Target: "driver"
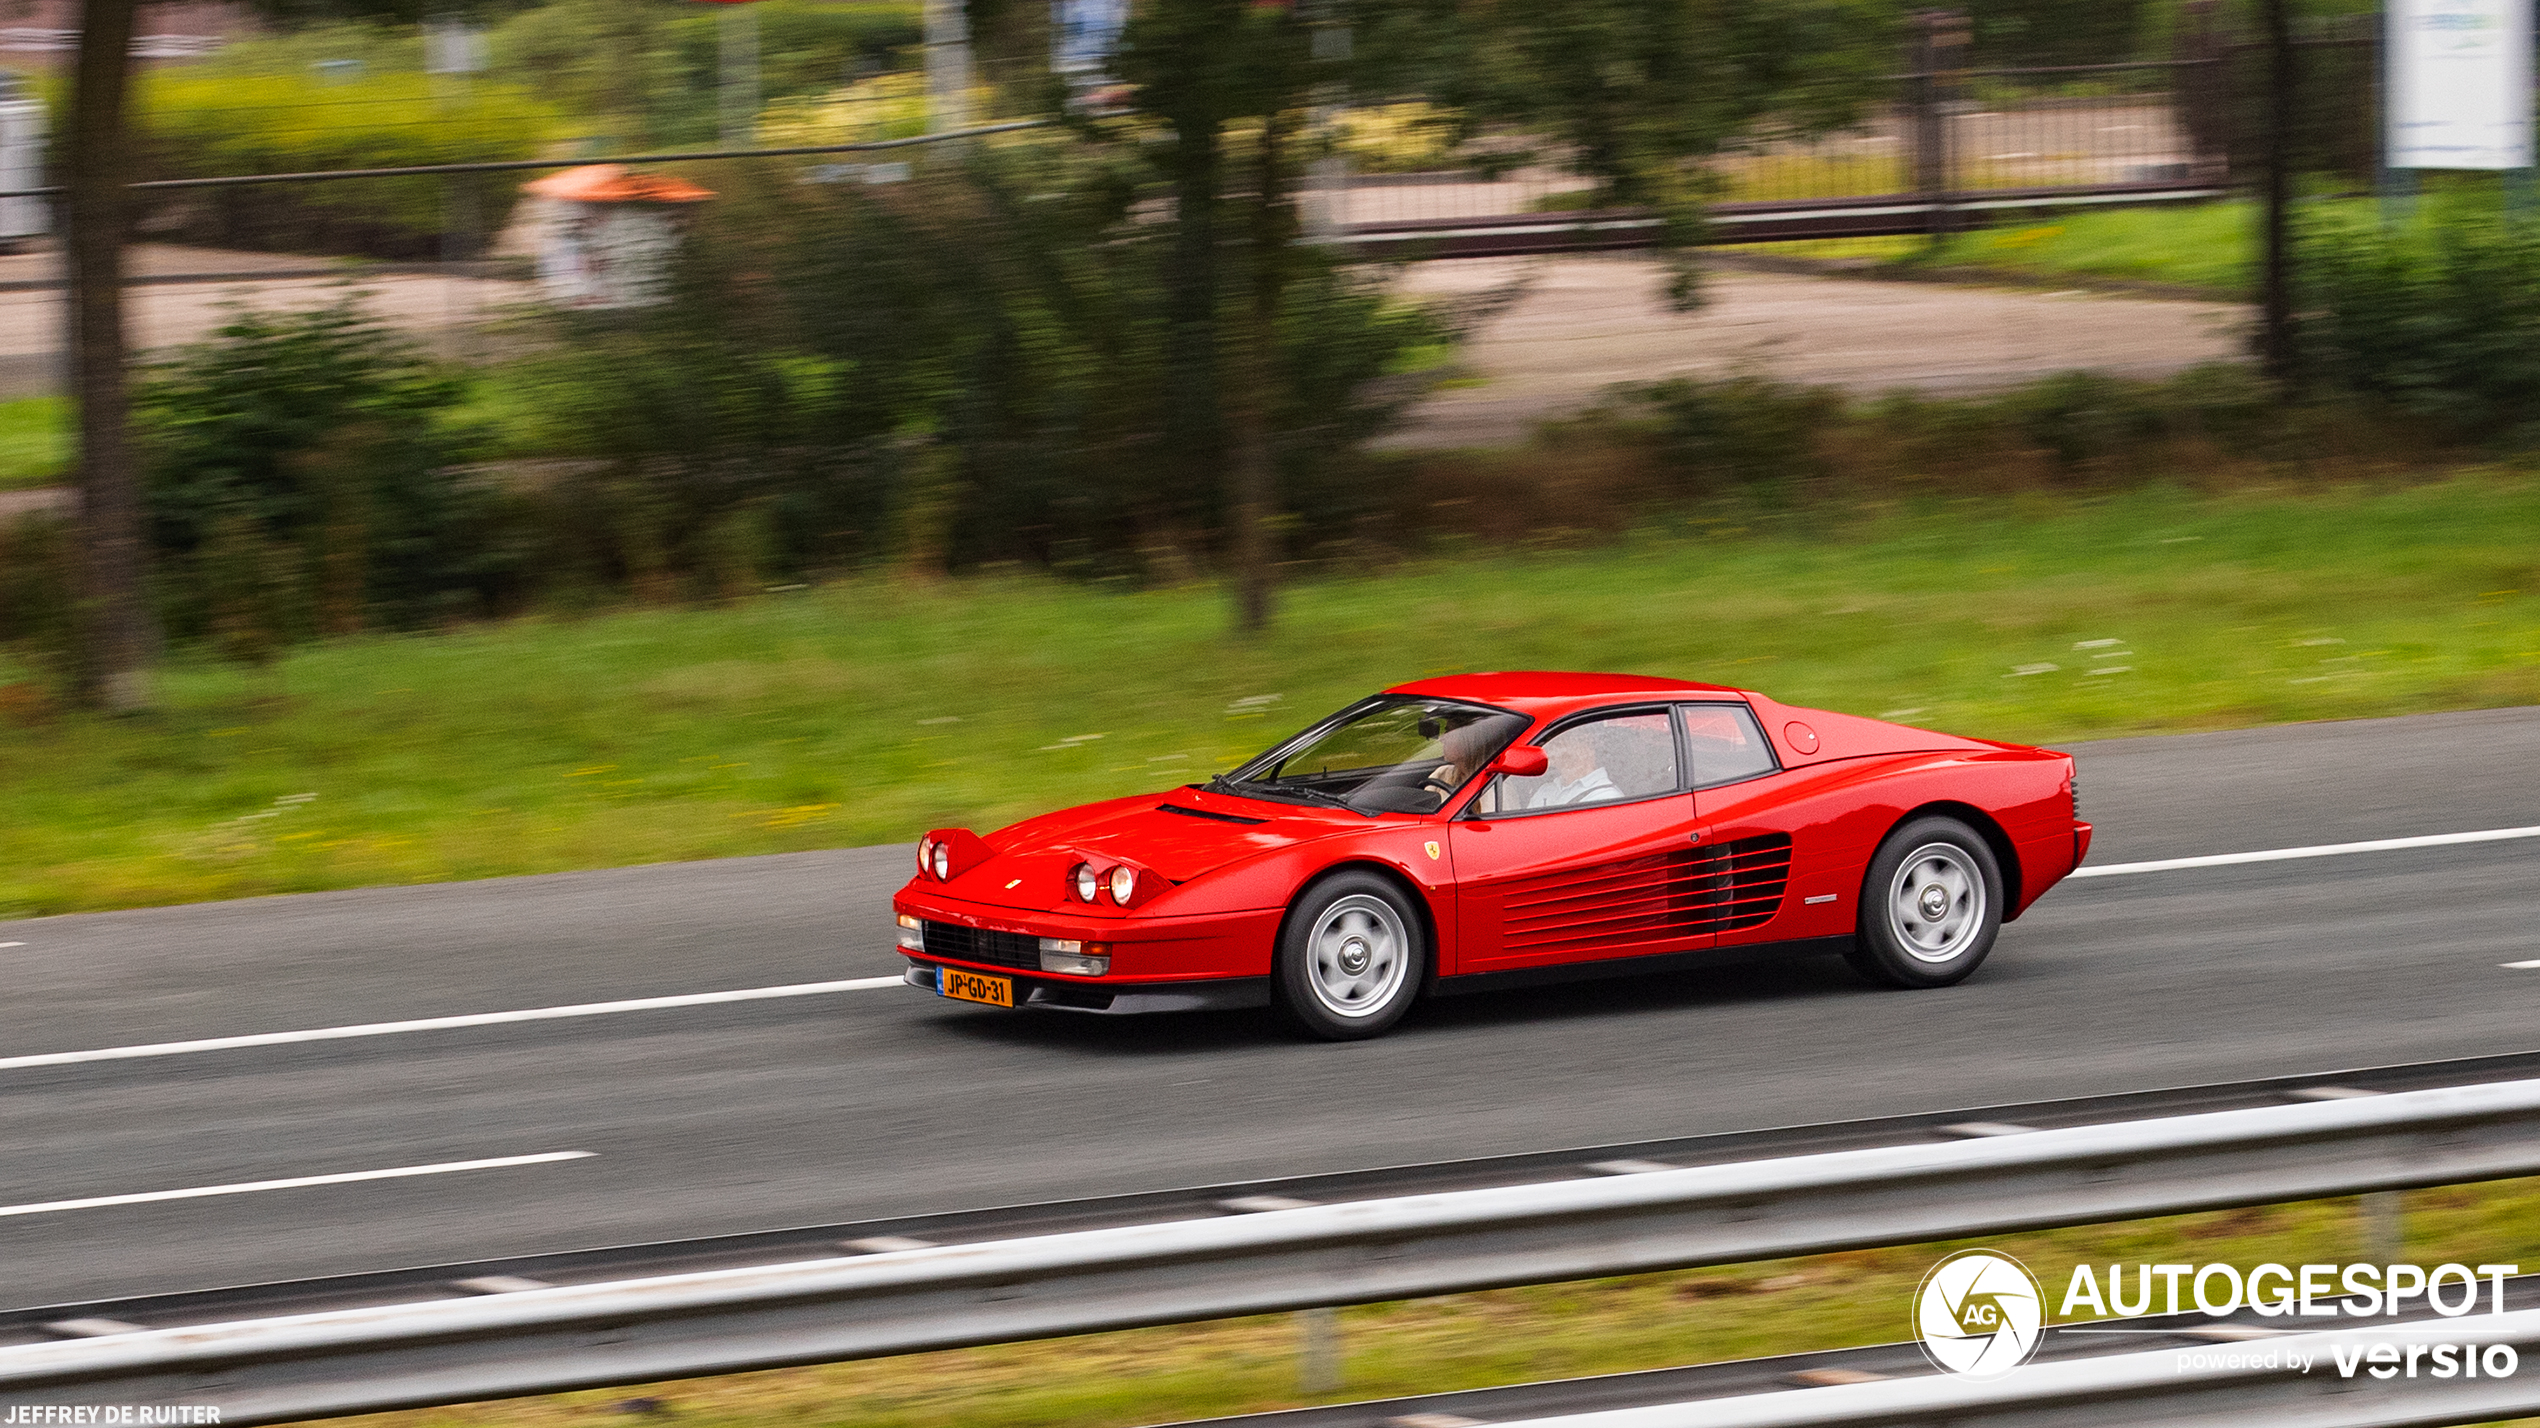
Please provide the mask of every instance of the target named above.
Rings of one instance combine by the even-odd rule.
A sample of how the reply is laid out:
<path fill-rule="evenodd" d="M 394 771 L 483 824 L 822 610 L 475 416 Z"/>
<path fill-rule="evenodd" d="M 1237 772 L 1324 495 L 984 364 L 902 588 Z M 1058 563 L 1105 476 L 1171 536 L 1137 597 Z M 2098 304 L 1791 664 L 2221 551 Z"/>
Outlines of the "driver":
<path fill-rule="evenodd" d="M 1526 806 L 1531 810 L 1569 806 L 1616 798 L 1618 794 L 1586 730 L 1570 736 L 1553 740 L 1547 750 L 1549 766 L 1545 780 L 1533 791 Z"/>

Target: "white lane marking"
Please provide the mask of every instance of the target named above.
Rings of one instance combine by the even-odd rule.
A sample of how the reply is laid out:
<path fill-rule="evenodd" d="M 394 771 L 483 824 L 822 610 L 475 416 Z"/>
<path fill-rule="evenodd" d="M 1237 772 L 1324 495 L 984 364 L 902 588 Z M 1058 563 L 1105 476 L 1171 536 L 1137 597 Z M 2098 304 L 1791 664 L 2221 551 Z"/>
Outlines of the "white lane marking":
<path fill-rule="evenodd" d="M 0 949 L 23 947 L 26 944 L 22 941 L 6 941 L 0 943 Z"/>
<path fill-rule="evenodd" d="M 2246 852 L 2101 866 L 2085 866 L 2067 875 L 2074 878 L 2117 876 L 2182 869 L 2219 866 L 2533 838 L 2540 838 L 2540 826 L 2534 826 Z"/>
<path fill-rule="evenodd" d="M 819 995 L 904 985 L 902 976 L 878 977 L 390 1022 L 0 1058 L 0 1071 L 109 1060 L 150 1058 L 222 1050 L 554 1019 L 564 1019 L 735 1002 Z M 2071 878 L 2104 877 L 2193 868 L 2540 837 L 2538 826 L 2085 867 L 2068 874 Z"/>
<path fill-rule="evenodd" d="M 2536 959 L 2499 964 L 2502 969 L 2527 970 L 2540 969 L 2540 959 Z"/>
<path fill-rule="evenodd" d="M 579 1018 L 651 1010 L 818 995 L 904 985 L 902 976 L 890 976 L 724 991 L 334 1027 L 0 1058 L 0 1070 L 112 1060 L 162 1057 L 212 1051 L 545 1020 Z"/>
<path fill-rule="evenodd" d="M 594 1151 L 564 1151 L 518 1156 L 181 1189 L 145 1192 L 0 1207 L 0 1217 L 31 1215 L 94 1208 L 442 1174 L 549 1163 L 594 1157 Z"/>

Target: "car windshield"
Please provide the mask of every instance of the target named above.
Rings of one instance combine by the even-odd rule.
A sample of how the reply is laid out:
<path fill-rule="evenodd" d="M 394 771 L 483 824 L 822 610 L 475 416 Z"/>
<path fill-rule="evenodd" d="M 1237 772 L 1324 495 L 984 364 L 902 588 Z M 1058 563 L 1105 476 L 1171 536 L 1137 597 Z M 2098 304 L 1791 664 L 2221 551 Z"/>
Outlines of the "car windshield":
<path fill-rule="evenodd" d="M 1211 786 L 1244 795 L 1338 804 L 1364 814 L 1435 812 L 1531 722 L 1526 716 L 1485 706 L 1406 696 L 1380 696 L 1336 715 L 1213 782 Z"/>

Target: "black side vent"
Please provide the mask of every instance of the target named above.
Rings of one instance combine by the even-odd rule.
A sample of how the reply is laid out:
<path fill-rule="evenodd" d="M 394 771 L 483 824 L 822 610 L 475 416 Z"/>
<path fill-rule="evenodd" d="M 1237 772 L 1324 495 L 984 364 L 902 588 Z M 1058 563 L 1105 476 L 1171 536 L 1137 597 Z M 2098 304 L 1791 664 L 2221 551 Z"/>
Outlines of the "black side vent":
<path fill-rule="evenodd" d="M 1772 834 L 1729 842 L 1695 852 L 1684 885 L 1689 893 L 1681 905 L 1691 924 L 1719 932 L 1743 930 L 1766 922 L 1776 913 L 1785 892 L 1793 845 L 1787 834 Z"/>
<path fill-rule="evenodd" d="M 1207 811 L 1167 803 L 1158 805 L 1157 811 L 1206 820 L 1245 825 L 1261 824 L 1269 820 L 1225 813 Z"/>

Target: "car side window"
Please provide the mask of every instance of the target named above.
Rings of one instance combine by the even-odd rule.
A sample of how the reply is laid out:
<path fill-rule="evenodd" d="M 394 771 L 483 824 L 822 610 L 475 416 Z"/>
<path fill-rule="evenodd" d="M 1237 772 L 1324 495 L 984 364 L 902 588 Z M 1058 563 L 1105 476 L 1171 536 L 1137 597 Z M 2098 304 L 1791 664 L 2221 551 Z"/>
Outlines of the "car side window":
<path fill-rule="evenodd" d="M 1564 726 L 1541 744 L 1549 760 L 1546 773 L 1536 777 L 1501 776 L 1485 793 L 1478 810 L 1485 815 L 1526 813 L 1632 800 L 1675 792 L 1681 787 L 1675 742 L 1666 713 L 1644 709 L 1587 719 Z"/>
<path fill-rule="evenodd" d="M 1779 765 L 1750 708 L 1743 704 L 1690 704 L 1679 707 L 1685 726 L 1695 789 L 1711 788 L 1738 782 L 1776 771 Z"/>

